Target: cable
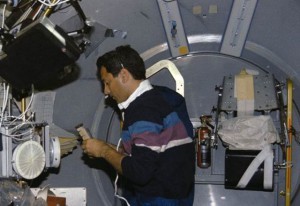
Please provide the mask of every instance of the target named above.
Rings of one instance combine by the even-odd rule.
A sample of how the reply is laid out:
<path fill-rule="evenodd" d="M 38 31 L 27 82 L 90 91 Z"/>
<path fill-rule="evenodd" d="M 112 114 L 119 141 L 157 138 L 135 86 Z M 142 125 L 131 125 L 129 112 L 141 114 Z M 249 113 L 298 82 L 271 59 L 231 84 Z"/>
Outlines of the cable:
<path fill-rule="evenodd" d="M 54 12 L 58 12 L 68 8 L 72 6 L 73 5 L 66 5 L 68 6 L 58 8 L 54 10 Z M 59 12 L 62 13 L 67 13 L 65 12 Z"/>
<path fill-rule="evenodd" d="M 9 92 L 9 84 L 6 89 L 6 85 L 7 84 L 3 83 L 3 96 L 2 109 L 0 113 L 0 129 L 1 127 L 3 122 L 4 116 L 4 112 L 5 112 L 8 100 Z"/>
<path fill-rule="evenodd" d="M 19 119 L 23 119 L 23 117 L 25 117 L 27 112 L 30 110 L 31 105 L 33 101 L 34 96 L 34 92 L 32 92 L 30 100 L 27 107 L 26 107 L 25 111 L 24 111 L 17 117 L 16 118 L 16 119 L 12 121 L 9 125 L 10 125 L 15 122 L 15 121 Z M 33 115 L 29 116 L 29 117 L 33 117 L 31 116 Z M 28 121 L 27 119 L 26 121 Z"/>
<path fill-rule="evenodd" d="M 2 23 L 1 28 L 4 28 L 5 22 L 5 15 L 6 7 L 6 3 L 3 7 L 2 19 Z"/>
<path fill-rule="evenodd" d="M 54 3 L 49 0 L 38 0 L 39 2 L 49 7 L 51 7 L 61 4 L 66 3 L 71 0 L 59 0 L 55 2 Z"/>
<path fill-rule="evenodd" d="M 115 193 L 114 195 L 118 198 L 125 201 L 127 205 L 127 206 L 131 206 L 130 205 L 126 198 L 123 197 L 117 194 L 117 188 L 118 190 L 117 183 L 119 176 L 117 172 L 114 184 L 115 188 Z M 120 138 L 117 145 L 116 149 L 118 152 L 121 142 L 121 138 Z"/>
<path fill-rule="evenodd" d="M 27 130 L 29 131 L 26 131 L 22 133 L 14 135 L 5 134 L 1 134 L 4 136 L 10 138 L 14 140 L 22 142 L 20 141 L 27 141 L 32 139 L 31 135 L 30 137 L 31 134 L 33 134 L 32 130 Z M 21 139 L 16 137 L 26 136 L 24 135 L 28 135 L 30 136 L 27 137 L 29 138 L 23 138 Z"/>
<path fill-rule="evenodd" d="M 2 107 L 0 113 L 0 129 L 4 123 L 4 121 L 10 119 L 8 118 L 14 117 L 15 119 L 14 120 L 9 122 L 5 122 L 5 127 L 14 126 L 11 128 L 7 129 L 8 133 L 9 134 L 3 133 L 1 134 L 7 138 L 11 138 L 17 141 L 26 141 L 32 139 L 31 134 L 33 134 L 32 128 L 34 128 L 33 123 L 31 120 L 32 119 L 34 115 L 33 113 L 24 120 L 21 124 L 13 125 L 17 120 L 23 120 L 23 118 L 30 109 L 32 102 L 33 102 L 34 92 L 32 92 L 31 98 L 29 103 L 27 107 L 23 113 L 16 117 L 12 116 L 5 116 L 5 113 L 9 97 L 9 93 L 10 87 L 4 83 L 3 84 L 3 98 Z M 21 133 L 16 134 L 12 134 L 17 131 L 24 126 L 25 125 L 29 125 L 30 127 L 31 128 L 27 128 L 27 130 Z M 26 136 L 27 134 L 30 137 L 21 139 L 22 136 Z"/>

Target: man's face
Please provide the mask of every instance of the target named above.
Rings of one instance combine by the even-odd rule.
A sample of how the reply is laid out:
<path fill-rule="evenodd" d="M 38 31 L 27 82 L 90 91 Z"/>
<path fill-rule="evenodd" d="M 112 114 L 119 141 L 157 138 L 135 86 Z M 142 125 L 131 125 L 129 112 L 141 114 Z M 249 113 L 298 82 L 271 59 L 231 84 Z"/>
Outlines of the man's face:
<path fill-rule="evenodd" d="M 124 102 L 129 97 L 126 97 L 126 94 L 124 88 L 125 85 L 124 85 L 119 73 L 117 77 L 112 77 L 114 76 L 110 73 L 106 71 L 108 70 L 104 67 L 101 67 L 100 73 L 101 75 L 101 80 L 103 84 L 104 89 L 104 93 L 105 95 L 109 95 L 111 97 L 118 103 Z"/>

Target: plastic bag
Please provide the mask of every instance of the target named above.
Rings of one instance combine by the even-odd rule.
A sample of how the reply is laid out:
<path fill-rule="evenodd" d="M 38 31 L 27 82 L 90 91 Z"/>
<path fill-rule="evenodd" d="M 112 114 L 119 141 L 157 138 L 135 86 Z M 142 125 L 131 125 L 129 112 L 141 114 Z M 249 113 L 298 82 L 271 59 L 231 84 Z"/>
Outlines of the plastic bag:
<path fill-rule="evenodd" d="M 22 186 L 15 181 L 8 179 L 0 179 L 0 205 L 3 206 L 7 206 L 12 204 L 12 202 L 14 206 L 46 206 L 47 204 L 44 200 L 36 199 L 34 195 L 28 186 Z"/>
<path fill-rule="evenodd" d="M 229 145 L 229 149 L 252 150 L 259 150 L 263 149 L 267 145 L 276 142 L 280 141 L 278 133 L 270 116 L 260 115 L 262 116 L 249 116 L 237 117 L 223 121 L 219 126 L 218 133 L 220 137 L 225 143 Z"/>

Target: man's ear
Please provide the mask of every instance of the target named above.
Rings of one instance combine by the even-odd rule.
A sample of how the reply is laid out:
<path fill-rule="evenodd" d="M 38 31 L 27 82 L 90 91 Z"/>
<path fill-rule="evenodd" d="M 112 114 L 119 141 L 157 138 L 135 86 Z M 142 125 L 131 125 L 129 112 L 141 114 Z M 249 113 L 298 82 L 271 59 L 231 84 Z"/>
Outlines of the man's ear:
<path fill-rule="evenodd" d="M 122 83 L 126 83 L 129 79 L 130 78 L 130 74 L 128 70 L 126 68 L 122 68 L 119 74 L 121 79 Z"/>

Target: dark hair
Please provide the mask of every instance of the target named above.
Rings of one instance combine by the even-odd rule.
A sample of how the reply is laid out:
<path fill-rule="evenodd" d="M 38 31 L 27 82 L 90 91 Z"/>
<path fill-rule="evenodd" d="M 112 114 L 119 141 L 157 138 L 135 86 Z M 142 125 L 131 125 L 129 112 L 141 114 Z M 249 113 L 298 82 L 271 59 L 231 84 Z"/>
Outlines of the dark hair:
<path fill-rule="evenodd" d="M 120 46 L 116 48 L 116 49 L 106 53 L 98 58 L 97 63 L 97 75 L 99 79 L 100 77 L 100 70 L 102 66 L 106 68 L 108 73 L 110 73 L 115 77 L 117 76 L 123 67 L 125 68 L 130 72 L 134 79 L 139 80 L 146 79 L 145 74 L 145 67 L 143 59 L 142 59 L 138 53 L 138 52 L 133 49 L 128 45 L 124 45 L 126 46 Z"/>

